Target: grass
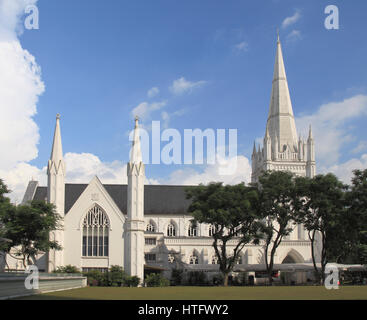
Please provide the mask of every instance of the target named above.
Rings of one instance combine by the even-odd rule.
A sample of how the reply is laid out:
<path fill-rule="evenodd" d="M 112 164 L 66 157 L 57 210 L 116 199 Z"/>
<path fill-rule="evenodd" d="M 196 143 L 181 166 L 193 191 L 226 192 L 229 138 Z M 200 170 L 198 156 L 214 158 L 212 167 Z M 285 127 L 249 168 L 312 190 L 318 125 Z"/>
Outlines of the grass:
<path fill-rule="evenodd" d="M 118 300 L 318 300 L 349 299 L 353 300 L 362 299 L 367 299 L 367 286 L 345 286 L 341 287 L 337 290 L 328 290 L 322 286 L 293 286 L 291 287 L 283 286 L 273 287 L 173 287 L 151 288 L 102 287 L 89 287 L 78 289 L 54 292 L 31 296 L 22 298 L 22 299 L 43 300 L 76 300 L 95 299 Z"/>

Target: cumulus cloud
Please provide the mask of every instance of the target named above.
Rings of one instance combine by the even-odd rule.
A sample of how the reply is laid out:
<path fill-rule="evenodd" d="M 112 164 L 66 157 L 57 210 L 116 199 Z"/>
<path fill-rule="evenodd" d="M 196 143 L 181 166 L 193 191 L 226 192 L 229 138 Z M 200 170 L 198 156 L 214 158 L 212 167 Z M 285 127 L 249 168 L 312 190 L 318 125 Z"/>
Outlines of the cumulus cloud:
<path fill-rule="evenodd" d="M 150 98 L 154 97 L 160 93 L 158 92 L 160 92 L 158 87 L 152 87 L 149 91 L 148 89 L 147 96 Z"/>
<path fill-rule="evenodd" d="M 283 29 L 286 28 L 291 25 L 296 23 L 301 17 L 301 14 L 299 10 L 296 10 L 296 11 L 292 16 L 286 17 L 283 21 L 281 26 Z"/>
<path fill-rule="evenodd" d="M 244 156 L 240 155 L 229 159 L 223 159 L 212 165 L 206 165 L 201 172 L 191 167 L 177 170 L 171 173 L 167 180 L 159 181 L 163 184 L 186 185 L 197 185 L 201 183 L 206 184 L 212 182 L 222 182 L 225 184 L 237 184 L 243 182 L 249 183 L 251 179 L 251 166 L 249 160 Z M 237 168 L 230 173 L 232 174 L 223 174 L 224 168 L 229 168 L 231 167 Z"/>
<path fill-rule="evenodd" d="M 203 81 L 192 82 L 187 80 L 183 77 L 180 78 L 175 81 L 174 79 L 172 86 L 170 87 L 170 91 L 175 94 L 178 95 L 184 94 L 185 93 L 189 93 L 193 91 L 193 90 L 202 86 L 207 83 L 206 82 L 206 81 L 201 80 Z"/>
<path fill-rule="evenodd" d="M 317 157 L 322 166 L 328 167 L 337 163 L 338 163 L 341 152 L 341 148 L 347 143 L 356 138 L 349 131 L 347 125 L 354 119 L 367 116 L 367 95 L 356 95 L 356 96 L 342 100 L 344 101 L 333 102 L 321 105 L 315 113 L 308 115 L 301 116 L 296 118 L 298 131 L 306 135 L 310 124 L 312 124 L 313 133 L 315 137 L 315 145 Z"/>
<path fill-rule="evenodd" d="M 349 184 L 351 183 L 351 179 L 353 176 L 353 172 L 351 171 L 358 169 L 363 170 L 367 168 L 367 154 L 363 154 L 359 159 L 355 158 L 349 160 L 343 163 L 333 165 L 325 169 L 325 172 L 331 172 L 333 173 L 341 179 L 344 183 Z"/>
<path fill-rule="evenodd" d="M 96 174 L 103 183 L 108 183 L 112 184 L 117 183 L 126 183 L 126 164 L 120 161 L 106 162 L 102 162 L 99 157 L 93 154 L 89 153 L 66 153 L 64 158 L 66 166 L 66 181 L 73 183 L 88 183 Z"/>
<path fill-rule="evenodd" d="M 341 152 L 347 152 L 346 147 L 351 147 L 351 143 L 355 141 L 357 145 L 351 151 L 351 153 L 359 153 L 364 151 L 366 147 L 366 140 L 358 141 L 358 139 L 350 130 L 351 121 L 367 116 L 367 95 L 357 95 L 342 101 L 332 102 L 321 105 L 315 113 L 296 118 L 298 130 L 305 135 L 308 129 L 309 124 L 312 124 L 312 128 L 315 141 L 317 168 L 319 173 L 331 172 L 335 174 L 346 183 L 350 183 L 350 179 L 352 175 L 352 170 L 357 169 L 362 169 L 367 167 L 367 155 L 363 154 L 360 158 L 352 158 L 344 162 L 340 163 Z"/>
<path fill-rule="evenodd" d="M 152 103 L 144 102 L 141 103 L 133 109 L 131 113 L 134 117 L 137 116 L 143 120 L 144 121 L 150 120 L 151 116 L 151 113 L 157 110 L 161 109 L 166 106 L 167 103 L 165 101 L 161 102 L 156 102 Z"/>
<path fill-rule="evenodd" d="M 17 36 L 23 32 L 22 26 L 25 9 L 28 5 L 36 4 L 38 0 L 2 0 L 0 4 L 0 94 L 1 107 L 0 128 L 0 149 L 3 151 L 0 158 L 0 177 L 4 179 L 9 188 L 13 190 L 12 199 L 21 200 L 20 191 L 22 185 L 26 186 L 25 179 L 29 180 L 33 176 L 37 177 L 42 170 L 31 166 L 27 162 L 36 158 L 38 154 L 39 130 L 33 118 L 37 111 L 37 103 L 40 95 L 44 92 L 45 88 L 41 78 L 41 70 L 35 59 L 35 57 L 22 47 Z"/>

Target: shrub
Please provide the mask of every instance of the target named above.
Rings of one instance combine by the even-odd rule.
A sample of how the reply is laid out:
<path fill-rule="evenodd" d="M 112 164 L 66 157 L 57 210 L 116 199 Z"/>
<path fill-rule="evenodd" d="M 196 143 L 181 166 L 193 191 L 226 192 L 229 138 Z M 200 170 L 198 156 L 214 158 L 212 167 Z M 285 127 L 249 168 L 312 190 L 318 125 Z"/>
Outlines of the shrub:
<path fill-rule="evenodd" d="M 83 275 L 87 277 L 87 282 L 89 286 L 99 286 L 103 285 L 104 281 L 104 275 L 98 270 L 91 270 L 91 271 L 83 273 Z"/>
<path fill-rule="evenodd" d="M 80 273 L 80 270 L 75 266 L 70 265 L 66 265 L 66 266 L 57 267 L 53 272 L 54 273 Z"/>
<path fill-rule="evenodd" d="M 172 270 L 171 279 L 171 285 L 173 286 L 177 286 L 182 284 L 183 274 L 183 270 L 178 269 L 174 269 Z"/>
<path fill-rule="evenodd" d="M 124 280 L 126 277 L 127 276 L 124 271 L 123 268 L 117 265 L 112 265 L 114 266 L 111 266 L 107 276 L 108 278 L 108 284 L 109 286 L 120 287 L 124 281 Z"/>
<path fill-rule="evenodd" d="M 169 280 L 165 278 L 160 274 L 158 274 L 152 273 L 146 277 L 145 282 L 148 287 L 160 287 L 169 286 L 170 284 Z"/>
<path fill-rule="evenodd" d="M 201 271 L 190 271 L 188 275 L 188 281 L 189 285 L 207 285 L 207 278 L 205 273 Z"/>
<path fill-rule="evenodd" d="M 219 286 L 223 284 L 224 280 L 224 278 L 222 274 L 219 273 L 213 277 L 212 282 L 213 280 L 213 285 Z"/>
<path fill-rule="evenodd" d="M 123 285 L 129 287 L 136 287 L 138 286 L 140 282 L 140 278 L 136 276 L 126 276 L 123 280 Z"/>

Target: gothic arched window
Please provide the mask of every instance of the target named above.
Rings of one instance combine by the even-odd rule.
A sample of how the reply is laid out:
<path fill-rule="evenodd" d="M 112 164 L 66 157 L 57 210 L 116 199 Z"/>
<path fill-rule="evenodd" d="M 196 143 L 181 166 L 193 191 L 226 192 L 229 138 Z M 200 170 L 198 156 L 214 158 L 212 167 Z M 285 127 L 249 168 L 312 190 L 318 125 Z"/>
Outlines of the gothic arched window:
<path fill-rule="evenodd" d="M 168 237 L 172 237 L 176 236 L 176 229 L 175 227 L 172 223 L 168 225 L 167 230 L 167 235 Z"/>
<path fill-rule="evenodd" d="M 215 254 L 212 258 L 212 264 L 218 264 L 218 258 Z"/>
<path fill-rule="evenodd" d="M 169 263 L 171 264 L 175 262 L 175 258 L 173 254 L 168 254 L 168 263 Z"/>
<path fill-rule="evenodd" d="M 209 227 L 209 236 L 212 237 L 215 232 L 215 226 L 211 225 Z"/>
<path fill-rule="evenodd" d="M 109 256 L 109 231 L 110 225 L 109 220 L 106 214 L 99 206 L 95 205 L 94 207 L 89 210 L 85 217 L 83 221 L 83 231 L 82 254 L 84 256 Z"/>
<path fill-rule="evenodd" d="M 196 225 L 192 224 L 191 224 L 188 229 L 188 235 L 189 237 L 193 237 L 197 236 L 198 232 L 198 229 Z"/>
<path fill-rule="evenodd" d="M 198 264 L 199 262 L 199 261 L 198 257 L 196 253 L 193 253 L 190 257 L 189 263 L 192 264 Z"/>
<path fill-rule="evenodd" d="M 155 232 L 155 228 L 154 224 L 150 223 L 148 223 L 146 229 L 146 231 L 151 232 Z"/>

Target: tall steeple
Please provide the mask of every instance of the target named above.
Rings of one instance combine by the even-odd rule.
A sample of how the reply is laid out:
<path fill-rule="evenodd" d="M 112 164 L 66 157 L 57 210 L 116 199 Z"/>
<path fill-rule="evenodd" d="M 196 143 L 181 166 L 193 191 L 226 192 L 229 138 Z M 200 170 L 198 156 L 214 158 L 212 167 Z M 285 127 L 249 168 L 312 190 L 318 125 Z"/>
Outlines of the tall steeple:
<path fill-rule="evenodd" d="M 53 143 L 50 160 L 53 161 L 57 161 L 58 163 L 63 159 L 62 144 L 61 140 L 60 121 L 60 116 L 61 115 L 57 114 L 56 119 L 56 124 L 54 134 Z"/>
<path fill-rule="evenodd" d="M 142 282 L 144 279 L 144 232 L 145 228 L 144 219 L 144 195 L 145 167 L 142 158 L 139 130 L 138 118 L 135 118 L 135 126 L 131 152 L 130 160 L 127 166 L 128 185 L 127 192 L 127 198 L 128 202 L 127 207 L 127 220 L 125 224 L 125 256 L 124 261 L 125 271 L 131 276 L 138 276 Z"/>
<path fill-rule="evenodd" d="M 277 171 L 279 170 L 292 172 L 297 175 L 304 176 L 313 177 L 316 171 L 314 144 L 312 133 L 310 129 L 309 138 L 306 144 L 302 139 L 298 139 L 291 100 L 290 97 L 284 64 L 281 44 L 278 35 L 275 61 L 270 104 L 264 139 L 264 144 L 261 150 L 253 150 L 252 163 L 252 182 L 257 182 L 261 174 L 266 171 Z"/>
<path fill-rule="evenodd" d="M 47 173 L 48 177 L 47 196 L 48 202 L 54 204 L 56 207 L 56 212 L 62 217 L 64 217 L 65 197 L 65 165 L 63 157 L 60 124 L 60 115 L 57 113 L 56 119 L 56 123 L 51 154 L 48 164 Z M 56 250 L 51 250 L 48 255 L 49 261 L 49 271 L 53 271 L 58 267 L 64 265 L 63 256 L 63 250 L 55 251 Z M 55 239 L 62 247 L 64 241 L 63 230 L 56 230 L 51 233 L 51 238 Z"/>
<path fill-rule="evenodd" d="M 275 141 L 275 137 L 277 137 L 281 151 L 283 151 L 284 145 L 289 146 L 292 152 L 296 152 L 298 140 L 293 111 L 288 85 L 284 63 L 281 45 L 278 34 L 277 39 L 277 45 L 272 86 L 271 96 L 268 119 L 267 122 L 267 129 L 272 141 Z"/>

